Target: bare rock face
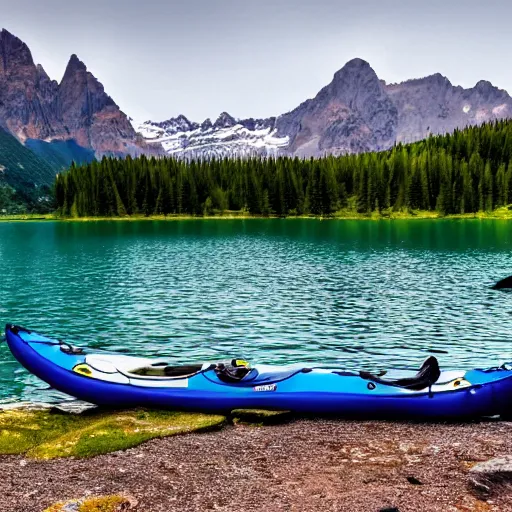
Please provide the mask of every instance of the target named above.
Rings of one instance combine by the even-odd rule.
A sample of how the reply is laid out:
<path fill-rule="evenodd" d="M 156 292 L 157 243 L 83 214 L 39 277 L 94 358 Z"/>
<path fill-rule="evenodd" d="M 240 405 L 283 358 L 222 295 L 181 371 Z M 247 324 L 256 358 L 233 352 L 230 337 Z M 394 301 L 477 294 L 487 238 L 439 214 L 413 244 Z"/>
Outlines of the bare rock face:
<path fill-rule="evenodd" d="M 126 115 L 120 110 L 111 97 L 106 94 L 102 85 L 87 69 L 84 63 L 80 61 L 76 55 L 72 55 L 58 90 L 58 108 L 57 115 L 62 121 L 68 133 L 68 137 L 75 139 L 80 146 L 94 149 L 98 157 L 105 154 L 121 156 L 128 154 L 135 156 L 149 149 L 137 140 L 137 136 Z"/>
<path fill-rule="evenodd" d="M 441 134 L 451 132 L 457 128 L 481 124 L 487 121 L 512 117 L 512 100 L 506 91 L 501 90 L 486 81 L 480 81 L 471 89 L 453 86 L 447 78 L 439 74 L 436 74 L 425 78 L 407 81 L 400 84 L 388 85 L 384 88 L 398 109 L 399 115 L 397 131 L 397 142 L 405 143 L 419 140 L 431 134 Z"/>
<path fill-rule="evenodd" d="M 73 139 L 82 147 L 94 150 L 97 157 L 105 155 L 138 155 L 142 153 L 158 154 L 161 150 L 155 146 L 150 147 L 134 130 L 127 117 L 105 92 L 102 85 L 87 69 L 77 56 L 72 55 L 61 83 L 51 80 L 40 65 L 35 65 L 30 51 L 26 44 L 5 30 L 0 33 L 0 124 L 24 143 L 28 138 L 48 141 Z"/>
<path fill-rule="evenodd" d="M 375 73 L 368 63 L 360 59 L 353 59 L 334 75 L 333 81 L 319 92 L 315 98 L 307 101 L 291 112 L 282 116 L 277 119 L 278 135 L 290 137 L 289 152 L 299 156 L 317 156 L 323 154 L 333 154 L 350 153 L 389 148 L 395 141 L 398 112 Z"/>
<path fill-rule="evenodd" d="M 0 33 L 0 124 L 23 142 L 28 138 L 46 139 L 53 136 L 59 136 L 63 128 L 53 114 L 56 102 L 57 83 L 49 79 L 42 67 L 34 64 L 30 50 L 23 42 L 5 30 Z"/>
<path fill-rule="evenodd" d="M 333 81 L 314 98 L 305 102 L 292 112 L 283 115 L 277 119 L 278 136 L 290 136 L 290 144 L 286 150 L 289 154 L 301 156 L 320 156 L 326 154 L 357 153 L 367 151 L 377 151 L 390 148 L 393 144 L 418 141 L 432 134 L 443 134 L 472 125 L 476 125 L 497 119 L 512 118 L 512 99 L 506 91 L 497 88 L 487 81 L 480 81 L 471 89 L 453 86 L 448 79 L 440 74 L 396 84 L 388 85 L 379 79 L 369 64 L 360 59 L 353 59 L 334 75 Z"/>
<path fill-rule="evenodd" d="M 148 122 L 138 128 L 149 143 L 161 143 L 168 153 L 180 158 L 243 157 L 258 155 L 283 155 L 305 157 L 387 150 L 395 144 L 418 141 L 432 134 L 442 134 L 471 125 L 476 125 L 497 119 L 512 118 L 512 99 L 506 92 L 495 87 L 487 81 L 480 81 L 471 89 L 453 86 L 448 79 L 440 74 L 390 85 L 379 79 L 368 63 L 360 59 L 353 59 L 335 74 L 332 82 L 321 90 L 314 99 L 309 99 L 293 110 L 276 118 L 236 120 L 225 112 L 213 124 L 209 119 L 201 124 L 189 122 L 183 115 L 162 123 Z"/>
<path fill-rule="evenodd" d="M 306 157 L 385 150 L 397 143 L 417 141 L 431 134 L 439 134 L 497 119 L 512 118 L 512 97 L 483 79 L 470 89 L 453 86 L 446 77 L 438 74 L 397 84 L 387 84 L 379 79 L 368 63 L 360 59 L 351 60 L 333 76 L 333 80 L 312 99 L 306 101 L 290 112 L 266 119 L 236 119 L 224 111 L 213 123 L 208 119 L 201 124 L 190 121 L 182 115 L 161 123 L 146 122 L 135 131 L 127 117 L 76 55 L 72 55 L 61 83 L 51 80 L 40 65 L 35 65 L 29 47 L 4 29 L 0 34 L 0 125 L 24 144 L 27 140 L 46 141 L 75 141 L 79 146 L 92 150 L 98 159 L 105 155 L 121 156 L 146 154 L 159 155 L 165 151 L 173 156 L 187 158 L 212 158 L 280 155 Z"/>

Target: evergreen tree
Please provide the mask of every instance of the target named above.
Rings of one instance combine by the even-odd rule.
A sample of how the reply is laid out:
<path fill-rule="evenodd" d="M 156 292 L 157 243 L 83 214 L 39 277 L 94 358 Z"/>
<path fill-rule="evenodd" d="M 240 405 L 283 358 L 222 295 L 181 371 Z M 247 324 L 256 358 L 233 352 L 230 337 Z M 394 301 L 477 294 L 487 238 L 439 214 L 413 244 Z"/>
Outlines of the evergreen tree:
<path fill-rule="evenodd" d="M 395 210 L 406 208 L 434 210 L 447 214 L 486 211 L 512 203 L 512 121 L 504 120 L 459 130 L 445 136 L 432 136 L 425 140 L 406 145 L 399 144 L 387 151 L 357 155 L 329 156 L 318 159 L 305 159 L 281 157 L 187 161 L 170 158 L 127 158 L 123 160 L 108 158 L 78 166 L 73 163 L 69 170 L 56 176 L 54 191 L 58 212 L 65 216 L 117 216 L 141 214 L 179 214 L 202 215 L 211 211 L 242 210 L 257 215 L 310 213 L 314 215 L 328 215 L 349 205 L 362 213 L 391 208 Z M 2 191 L 2 205 L 8 199 Z"/>

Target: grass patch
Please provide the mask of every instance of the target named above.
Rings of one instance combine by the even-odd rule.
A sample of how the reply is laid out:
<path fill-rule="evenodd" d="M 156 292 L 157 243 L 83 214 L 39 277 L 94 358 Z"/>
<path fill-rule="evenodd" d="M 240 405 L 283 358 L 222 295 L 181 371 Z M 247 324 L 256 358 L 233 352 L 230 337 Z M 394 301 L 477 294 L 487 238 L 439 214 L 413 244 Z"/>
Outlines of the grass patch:
<path fill-rule="evenodd" d="M 127 221 L 138 221 L 145 220 L 149 221 L 196 220 L 208 220 L 259 219 L 274 219 L 278 218 L 297 219 L 315 219 L 326 220 L 330 219 L 353 220 L 381 220 L 434 219 L 512 219 L 512 204 L 489 212 L 481 211 L 474 213 L 444 215 L 437 211 L 415 210 L 408 209 L 400 210 L 387 209 L 378 211 L 360 213 L 354 208 L 350 207 L 339 210 L 330 215 L 321 215 L 305 214 L 284 216 L 273 214 L 266 215 L 258 214 L 251 214 L 244 210 L 219 212 L 211 215 L 187 215 L 183 214 L 153 215 L 146 216 L 141 214 L 121 216 L 99 217 L 63 217 L 56 213 L 42 214 L 22 214 L 0 215 L 0 222 L 55 220 L 65 222 Z"/>
<path fill-rule="evenodd" d="M 153 411 L 137 410 L 116 412 L 90 411 L 80 414 L 46 411 L 30 411 L 8 410 L 0 413 L 0 454 L 24 454 L 32 458 L 47 459 L 72 456 L 81 458 L 93 456 L 134 447 L 149 439 L 210 429 L 222 425 L 225 420 L 223 416 L 165 411 Z"/>
<path fill-rule="evenodd" d="M 56 503 L 43 511 L 44 512 L 63 512 L 71 510 L 75 510 L 77 512 L 117 512 L 126 511 L 131 508 L 131 503 L 129 499 L 125 497 L 117 495 L 109 495 L 111 496 L 95 497 Z"/>
<path fill-rule="evenodd" d="M 480 211 L 475 213 L 444 215 L 436 211 L 414 210 L 409 209 L 399 210 L 388 209 L 369 213 L 360 213 L 355 209 L 350 207 L 339 210 L 330 215 L 317 215 L 307 214 L 283 216 L 274 214 L 264 215 L 255 215 L 243 210 L 237 211 L 227 211 L 204 216 L 198 215 L 171 214 L 167 215 L 151 215 L 147 216 L 140 214 L 133 215 L 105 217 L 62 217 L 56 213 L 44 214 L 22 214 L 0 215 L 0 222 L 55 220 L 65 222 L 127 221 L 138 221 L 145 220 L 149 221 L 196 220 L 271 219 L 279 218 L 296 219 L 315 219 L 326 220 L 330 219 L 351 220 L 381 220 L 434 219 L 512 219 L 512 204 L 489 212 Z"/>
<path fill-rule="evenodd" d="M 49 214 L 5 214 L 0 215 L 0 222 L 26 221 L 45 220 L 56 220 L 55 214 L 51 213 Z"/>

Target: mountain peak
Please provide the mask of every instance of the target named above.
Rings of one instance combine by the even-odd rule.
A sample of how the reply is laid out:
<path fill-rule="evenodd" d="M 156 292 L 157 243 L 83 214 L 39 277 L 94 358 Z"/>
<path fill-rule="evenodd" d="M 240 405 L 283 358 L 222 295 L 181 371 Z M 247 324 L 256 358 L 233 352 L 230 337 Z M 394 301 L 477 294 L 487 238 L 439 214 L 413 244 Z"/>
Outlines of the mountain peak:
<path fill-rule="evenodd" d="M 48 75 L 41 64 L 37 64 L 37 66 L 36 66 L 39 77 L 47 80 L 51 80 L 50 79 Z"/>
<path fill-rule="evenodd" d="M 66 69 L 66 73 L 69 71 L 75 72 L 78 71 L 87 71 L 87 68 L 84 63 L 80 60 L 76 54 L 72 54 L 69 61 Z"/>
<path fill-rule="evenodd" d="M 368 62 L 362 59 L 358 58 L 354 58 L 346 63 L 343 67 L 334 74 L 333 82 L 345 82 L 348 80 L 353 80 L 354 77 L 368 77 L 377 81 L 379 80 L 375 72 Z"/>
<path fill-rule="evenodd" d="M 226 112 L 222 112 L 219 116 L 215 122 L 213 126 L 216 128 L 226 128 L 234 126 L 236 124 L 236 120 L 228 113 Z"/>
<path fill-rule="evenodd" d="M 474 88 L 479 91 L 486 91 L 493 90 L 497 89 L 492 83 L 486 80 L 481 80 L 479 81 L 478 81 Z"/>
<path fill-rule="evenodd" d="M 0 37 L 2 40 L 11 38 L 14 39 L 18 39 L 13 34 L 6 29 L 4 28 L 3 27 L 0 33 Z"/>
<path fill-rule="evenodd" d="M 4 72 L 19 65 L 22 66 L 34 66 L 34 64 L 30 50 L 26 44 L 14 35 L 5 29 L 0 32 L 0 71 Z"/>
<path fill-rule="evenodd" d="M 61 86 L 66 83 L 75 81 L 78 75 L 82 75 L 81 80 L 88 80 L 85 78 L 87 71 L 87 69 L 84 63 L 78 58 L 76 54 L 73 54 L 68 62 L 64 75 L 61 82 Z"/>
<path fill-rule="evenodd" d="M 171 118 L 163 122 L 157 123 L 149 123 L 164 129 L 167 133 L 172 134 L 180 132 L 185 132 L 193 130 L 199 128 L 199 124 L 191 121 L 184 115 L 181 114 L 176 117 Z"/>
<path fill-rule="evenodd" d="M 213 126 L 212 122 L 211 122 L 210 118 L 208 118 L 204 120 L 201 125 L 201 128 L 203 131 L 211 129 Z"/>
<path fill-rule="evenodd" d="M 483 98 L 489 101 L 501 100 L 506 101 L 510 99 L 510 98 L 507 92 L 495 86 L 490 82 L 486 80 L 481 80 L 474 86 L 473 90 Z"/>
<path fill-rule="evenodd" d="M 350 60 L 345 64 L 344 68 L 371 68 L 370 64 L 366 61 L 360 58 L 354 58 Z"/>
<path fill-rule="evenodd" d="M 385 84 L 387 88 L 392 89 L 398 87 L 412 85 L 418 85 L 422 86 L 424 85 L 438 87 L 442 86 L 451 87 L 452 85 L 449 79 L 445 76 L 440 73 L 434 73 L 434 74 L 419 78 L 409 79 L 402 82 L 396 83 Z"/>
<path fill-rule="evenodd" d="M 441 85 L 447 85 L 451 86 L 452 85 L 448 78 L 440 73 L 439 72 L 428 76 L 424 79 L 425 81 L 438 84 Z"/>
<path fill-rule="evenodd" d="M 3 27 L 0 33 L 0 41 L 4 44 L 7 42 L 13 42 L 17 43 L 21 45 L 25 45 L 26 46 L 24 42 L 22 41 L 15 35 L 4 28 Z"/>

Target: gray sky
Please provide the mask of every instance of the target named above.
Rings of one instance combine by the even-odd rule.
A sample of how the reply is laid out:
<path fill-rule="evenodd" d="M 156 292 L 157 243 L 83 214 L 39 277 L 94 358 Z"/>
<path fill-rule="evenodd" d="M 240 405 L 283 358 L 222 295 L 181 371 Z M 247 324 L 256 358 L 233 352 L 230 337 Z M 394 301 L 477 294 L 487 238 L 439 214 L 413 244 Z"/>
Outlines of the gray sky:
<path fill-rule="evenodd" d="M 264 117 L 284 113 L 318 92 L 347 61 L 356 56 L 367 60 L 383 80 L 395 82 L 439 72 L 447 76 L 453 84 L 471 87 L 480 79 L 486 79 L 512 93 L 512 2 L 491 0 L 272 0 L 0 0 L 1 24 L 28 44 L 36 62 L 41 64 L 52 78 L 60 80 L 70 55 L 75 52 L 125 112 L 138 120 L 163 120 L 181 113 L 198 122 L 207 117 L 216 118 L 224 109 L 236 117 Z"/>

